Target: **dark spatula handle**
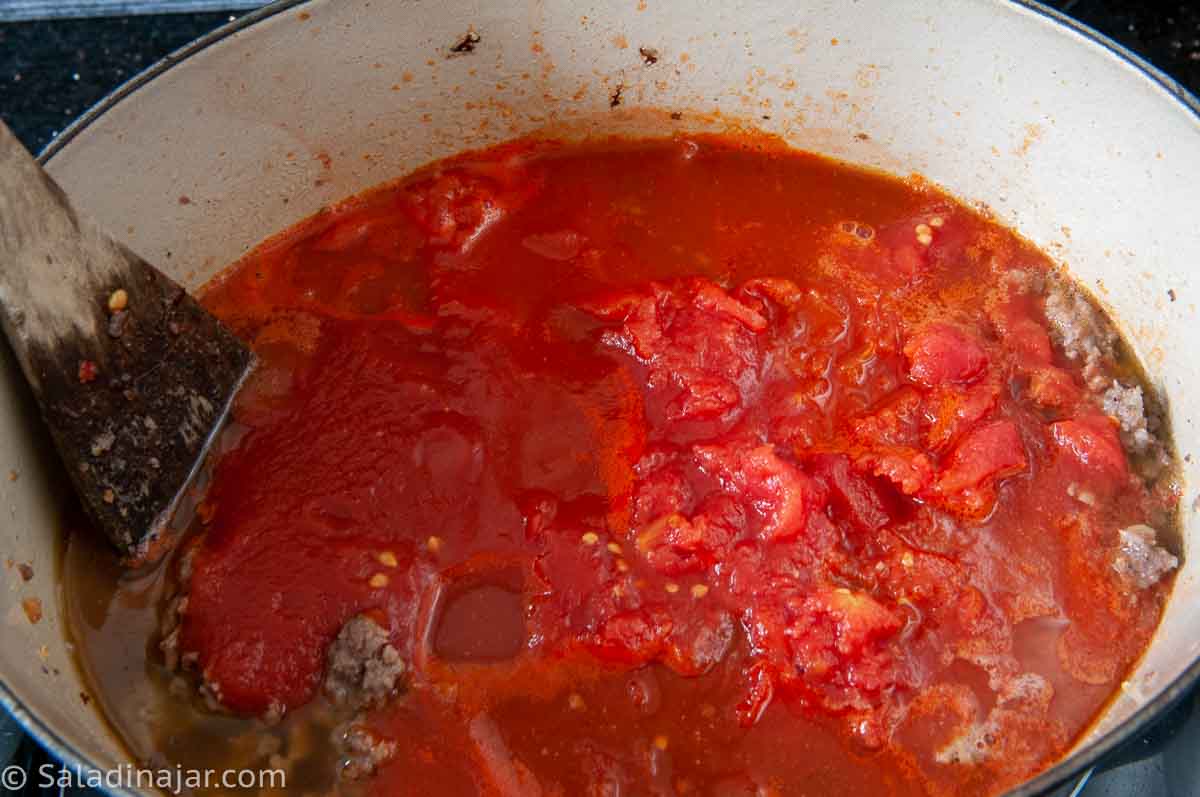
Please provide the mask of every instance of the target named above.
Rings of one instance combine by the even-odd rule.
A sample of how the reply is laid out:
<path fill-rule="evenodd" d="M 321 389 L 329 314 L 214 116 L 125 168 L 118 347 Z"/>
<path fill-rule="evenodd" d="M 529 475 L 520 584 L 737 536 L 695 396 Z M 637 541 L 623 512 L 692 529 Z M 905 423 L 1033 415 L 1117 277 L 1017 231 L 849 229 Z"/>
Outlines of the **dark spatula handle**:
<path fill-rule="evenodd" d="M 255 363 L 251 351 L 175 283 L 73 210 L 65 194 L 0 122 L 0 321 L 38 402 L 47 425 L 87 512 L 129 561 L 137 563 L 156 557 L 169 544 L 168 523 L 176 505 L 199 465 L 236 392 Z"/>

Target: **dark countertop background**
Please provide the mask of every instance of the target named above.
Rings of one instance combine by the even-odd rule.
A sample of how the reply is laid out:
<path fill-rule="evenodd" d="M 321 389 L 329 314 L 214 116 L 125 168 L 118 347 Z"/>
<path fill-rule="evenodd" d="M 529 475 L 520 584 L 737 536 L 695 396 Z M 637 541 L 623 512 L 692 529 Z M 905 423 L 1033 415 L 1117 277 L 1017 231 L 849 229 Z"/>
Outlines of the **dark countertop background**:
<path fill-rule="evenodd" d="M 56 134 L 108 93 L 167 54 L 237 17 L 230 13 L 209 13 L 141 16 L 95 19 L 64 19 L 0 24 L 0 116 L 31 151 L 39 153 Z"/>
<path fill-rule="evenodd" d="M 112 18 L 0 23 L 0 116 L 32 151 L 38 152 L 69 123 L 112 90 L 170 52 L 233 19 L 237 15 L 229 12 Z M 1047 4 L 1081 21 L 1140 54 L 1196 94 L 1200 94 L 1200 2 L 1121 0 L 1054 0 Z M 1097 775 L 1075 793 L 1087 797 L 1123 797 L 1133 795 L 1182 797 L 1200 794 L 1200 695 L 1192 694 L 1149 734 L 1109 760 L 1110 771 Z M 23 739 L 12 760 L 32 769 L 49 758 L 28 739 Z M 16 740 L 0 718 L 0 766 L 7 761 Z M 9 793 L 0 786 L 0 797 Z"/>

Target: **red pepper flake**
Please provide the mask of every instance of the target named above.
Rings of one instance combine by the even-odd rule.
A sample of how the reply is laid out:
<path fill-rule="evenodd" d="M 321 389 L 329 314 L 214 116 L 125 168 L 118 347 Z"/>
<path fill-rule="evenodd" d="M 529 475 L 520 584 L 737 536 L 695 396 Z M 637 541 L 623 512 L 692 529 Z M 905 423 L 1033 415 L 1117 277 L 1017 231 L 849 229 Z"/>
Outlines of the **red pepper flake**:
<path fill-rule="evenodd" d="M 181 195 L 178 200 L 179 204 L 185 206 L 191 204 L 191 198 L 185 195 Z"/>
<path fill-rule="evenodd" d="M 81 384 L 87 384 L 95 380 L 99 371 L 97 364 L 90 360 L 81 360 L 78 369 L 78 379 Z"/>
<path fill-rule="evenodd" d="M 22 606 L 27 618 L 30 623 L 35 625 L 39 623 L 43 616 L 43 609 L 41 599 L 34 597 L 27 598 L 22 601 Z"/>
<path fill-rule="evenodd" d="M 28 582 L 34 578 L 35 573 L 31 565 L 26 563 L 20 563 L 17 567 L 23 581 Z"/>

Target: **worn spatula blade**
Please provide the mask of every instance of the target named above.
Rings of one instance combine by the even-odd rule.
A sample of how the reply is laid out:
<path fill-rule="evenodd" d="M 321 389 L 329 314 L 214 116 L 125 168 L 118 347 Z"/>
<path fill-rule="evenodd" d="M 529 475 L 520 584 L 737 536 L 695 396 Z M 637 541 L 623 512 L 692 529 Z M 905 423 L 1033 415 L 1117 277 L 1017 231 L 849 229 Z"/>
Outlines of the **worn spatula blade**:
<path fill-rule="evenodd" d="M 231 401 L 255 363 L 253 354 L 182 288 L 73 210 L 66 196 L 0 122 L 0 319 L 85 509 L 130 564 L 154 560 L 170 547 L 169 520 L 227 413 Z"/>

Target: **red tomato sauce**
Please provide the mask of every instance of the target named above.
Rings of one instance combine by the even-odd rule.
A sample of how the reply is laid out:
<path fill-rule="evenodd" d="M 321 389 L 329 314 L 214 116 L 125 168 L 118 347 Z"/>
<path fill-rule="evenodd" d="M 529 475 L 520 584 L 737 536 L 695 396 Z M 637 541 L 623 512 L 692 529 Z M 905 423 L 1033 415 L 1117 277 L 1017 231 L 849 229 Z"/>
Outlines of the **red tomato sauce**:
<path fill-rule="evenodd" d="M 1103 706 L 1152 635 L 1171 580 L 1131 591 L 1110 564 L 1120 528 L 1167 518 L 1174 497 L 1134 476 L 1114 424 L 1088 395 L 1080 369 L 1052 346 L 1041 301 L 1016 278 L 1049 274 L 1048 260 L 1012 234 L 919 181 L 900 181 L 754 140 L 703 138 L 669 141 L 523 142 L 453 159 L 329 210 L 256 250 L 208 292 L 205 303 L 253 344 L 263 363 L 235 410 L 240 440 L 217 464 L 197 541 L 179 647 L 226 710 L 252 716 L 296 710 L 319 697 L 328 647 L 351 617 L 374 616 L 409 666 L 404 690 L 363 720 L 394 752 L 362 786 L 379 794 L 990 794 L 1030 776 L 1062 754 Z"/>

